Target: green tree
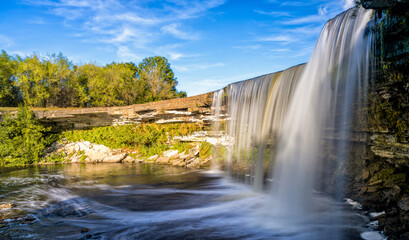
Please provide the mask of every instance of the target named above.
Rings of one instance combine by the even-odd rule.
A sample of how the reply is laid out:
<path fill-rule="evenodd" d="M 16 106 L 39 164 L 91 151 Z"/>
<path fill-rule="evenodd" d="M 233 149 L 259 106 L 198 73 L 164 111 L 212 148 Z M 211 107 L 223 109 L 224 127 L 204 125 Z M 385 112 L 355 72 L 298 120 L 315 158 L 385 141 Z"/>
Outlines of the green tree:
<path fill-rule="evenodd" d="M 148 89 L 148 93 L 145 100 L 150 101 L 163 100 L 168 99 L 175 98 L 177 93 L 176 89 L 177 81 L 172 70 L 168 61 L 165 57 L 156 56 L 154 57 L 145 58 L 139 65 L 139 70 L 138 72 L 140 80 L 146 82 Z"/>
<path fill-rule="evenodd" d="M 15 74 L 17 69 L 18 63 L 16 59 L 9 55 L 2 49 L 0 56 L 0 106 L 17 106 L 21 99 L 18 88 L 15 85 Z"/>
<path fill-rule="evenodd" d="M 20 107 L 16 116 L 9 115 L 5 115 L 2 122 L 0 122 L 0 166 L 20 166 L 35 163 L 39 161 L 47 144 L 49 143 L 44 133 L 51 129 L 46 128 L 39 124 L 35 118 L 34 113 L 27 108 L 29 107 Z"/>
<path fill-rule="evenodd" d="M 50 90 L 47 82 L 46 75 L 46 70 L 42 62 L 37 54 L 33 54 L 33 55 L 20 60 L 16 75 L 18 79 L 17 82 L 25 103 L 30 106 L 39 107 L 46 107 L 46 101 L 50 96 Z"/>
<path fill-rule="evenodd" d="M 73 71 L 73 64 L 65 57 L 61 53 L 58 55 L 52 54 L 42 61 L 42 63 L 44 70 L 44 81 L 47 82 L 47 87 L 48 85 L 50 95 L 48 99 L 46 99 L 46 107 L 70 107 L 77 96 L 76 91 L 78 90 L 75 85 L 75 75 Z"/>

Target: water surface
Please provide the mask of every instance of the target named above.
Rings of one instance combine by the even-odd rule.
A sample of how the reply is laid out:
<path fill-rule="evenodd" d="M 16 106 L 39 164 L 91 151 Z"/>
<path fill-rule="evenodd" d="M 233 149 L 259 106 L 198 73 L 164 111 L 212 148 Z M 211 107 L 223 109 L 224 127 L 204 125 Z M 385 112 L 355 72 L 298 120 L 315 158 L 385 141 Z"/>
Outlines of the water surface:
<path fill-rule="evenodd" d="M 36 166 L 27 168 L 2 170 L 0 180 L 0 203 L 11 202 L 16 206 L 11 210 L 1 210 L 2 218 L 6 218 L 4 226 L 0 230 L 0 239 L 334 239 L 338 237 L 348 239 L 360 239 L 360 234 L 368 230 L 365 225 L 369 219 L 346 204 L 334 202 L 322 196 L 317 197 L 317 209 L 316 214 L 297 219 L 287 218 L 275 213 L 274 200 L 268 193 L 254 193 L 249 186 L 239 183 L 235 183 L 220 173 L 145 164 L 98 164 L 76 165 L 63 165 Z M 335 217 L 333 211 L 327 211 L 329 205 L 333 209 L 340 209 Z M 333 221 L 341 217 L 346 221 Z"/>

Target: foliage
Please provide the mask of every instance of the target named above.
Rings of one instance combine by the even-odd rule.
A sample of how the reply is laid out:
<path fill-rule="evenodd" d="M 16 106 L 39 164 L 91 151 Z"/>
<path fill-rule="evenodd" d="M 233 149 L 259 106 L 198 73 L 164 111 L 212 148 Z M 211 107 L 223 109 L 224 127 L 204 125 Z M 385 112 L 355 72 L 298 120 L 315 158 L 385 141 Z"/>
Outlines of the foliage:
<path fill-rule="evenodd" d="M 138 73 L 141 80 L 142 80 L 146 83 L 149 90 L 148 95 L 148 99 L 153 100 L 151 101 L 169 99 L 177 97 L 177 93 L 176 88 L 177 82 L 173 72 L 166 58 L 157 56 L 153 57 L 145 58 L 139 65 Z"/>
<path fill-rule="evenodd" d="M 90 130 L 80 130 L 65 132 L 62 134 L 67 140 L 72 142 L 79 141 L 88 141 L 93 143 L 105 145 L 110 148 L 119 149 L 119 148 L 131 151 L 137 151 L 141 157 L 146 157 L 161 153 L 164 151 L 169 149 L 169 141 L 175 136 L 185 135 L 193 132 L 201 130 L 201 126 L 193 123 L 189 124 L 183 123 L 181 124 L 169 124 L 165 125 L 155 124 L 129 125 L 115 126 L 95 128 Z"/>
<path fill-rule="evenodd" d="M 40 159 L 46 146 L 51 142 L 51 138 L 45 134 L 49 129 L 44 127 L 37 122 L 35 118 L 34 113 L 29 110 L 28 107 L 20 107 L 16 116 L 6 115 L 3 118 L 3 122 L 0 122 L 0 167 L 9 166 L 20 166 L 35 163 L 37 163 Z"/>
<path fill-rule="evenodd" d="M 172 149 L 178 150 L 179 153 L 188 153 L 188 151 L 194 147 L 194 144 L 186 142 L 177 141 L 177 142 L 172 145 Z"/>
<path fill-rule="evenodd" d="M 213 151 L 213 145 L 208 142 L 205 141 L 200 143 L 199 152 L 199 157 L 203 159 L 205 159 L 212 155 Z"/>
<path fill-rule="evenodd" d="M 65 161 L 67 157 L 63 152 L 55 152 L 57 153 L 53 153 L 48 156 L 45 160 L 46 162 L 55 163 L 61 163 Z"/>
<path fill-rule="evenodd" d="M 35 53 L 30 56 L 23 58 L 18 56 L 12 57 L 3 50 L 0 59 L 0 106 L 16 106 L 22 102 L 32 107 L 85 107 L 120 106 L 181 97 L 186 97 L 186 92 L 177 92 L 176 88 L 177 82 L 173 72 L 166 58 L 157 56 L 144 59 L 139 66 L 132 62 L 124 63 L 112 63 L 105 66 L 99 66 L 93 63 L 76 66 L 60 53 L 44 56 Z"/>
<path fill-rule="evenodd" d="M 17 106 L 20 101 L 20 97 L 18 89 L 14 84 L 15 80 L 14 74 L 16 71 L 18 64 L 17 60 L 9 55 L 4 51 L 0 55 L 0 106 Z"/>

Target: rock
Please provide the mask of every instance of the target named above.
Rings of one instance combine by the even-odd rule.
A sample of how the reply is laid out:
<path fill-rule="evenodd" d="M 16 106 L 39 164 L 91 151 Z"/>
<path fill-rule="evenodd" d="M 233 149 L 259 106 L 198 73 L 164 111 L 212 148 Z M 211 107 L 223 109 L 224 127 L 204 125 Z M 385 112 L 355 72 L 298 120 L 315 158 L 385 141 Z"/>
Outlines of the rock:
<path fill-rule="evenodd" d="M 34 215 L 30 214 L 27 214 L 23 219 L 22 223 L 23 222 L 24 223 L 28 223 L 28 224 L 33 222 L 37 220 L 37 219 Z"/>
<path fill-rule="evenodd" d="M 370 174 L 370 172 L 366 169 L 364 169 L 362 173 L 362 178 L 363 180 L 367 180 L 369 178 Z"/>
<path fill-rule="evenodd" d="M 0 209 L 10 209 L 14 207 L 12 203 L 2 203 L 4 204 L 0 204 Z"/>
<path fill-rule="evenodd" d="M 386 9 L 394 6 L 397 2 L 397 0 L 361 0 L 362 6 L 367 9 Z"/>
<path fill-rule="evenodd" d="M 113 163 L 119 163 L 123 161 L 127 156 L 127 154 L 125 153 L 121 153 L 123 154 L 120 154 L 109 156 L 105 158 L 103 158 L 102 162 Z"/>
<path fill-rule="evenodd" d="M 409 211 L 409 195 L 404 195 L 398 202 L 398 207 L 404 211 Z"/>
<path fill-rule="evenodd" d="M 128 155 L 128 156 L 125 157 L 122 161 L 122 162 L 131 163 L 135 162 L 136 160 L 132 157 Z"/>
<path fill-rule="evenodd" d="M 82 228 L 81 231 L 81 233 L 89 232 L 91 230 L 88 228 Z"/>
<path fill-rule="evenodd" d="M 175 155 L 178 155 L 178 150 L 168 150 L 164 152 L 161 154 L 165 157 L 170 158 L 177 156 Z"/>
<path fill-rule="evenodd" d="M 160 164 L 169 164 L 169 162 L 170 158 L 163 156 L 162 156 L 158 158 L 157 159 L 155 162 L 155 163 Z"/>
<path fill-rule="evenodd" d="M 158 155 L 154 155 L 150 157 L 146 160 L 150 161 L 154 161 L 158 159 L 160 157 Z"/>

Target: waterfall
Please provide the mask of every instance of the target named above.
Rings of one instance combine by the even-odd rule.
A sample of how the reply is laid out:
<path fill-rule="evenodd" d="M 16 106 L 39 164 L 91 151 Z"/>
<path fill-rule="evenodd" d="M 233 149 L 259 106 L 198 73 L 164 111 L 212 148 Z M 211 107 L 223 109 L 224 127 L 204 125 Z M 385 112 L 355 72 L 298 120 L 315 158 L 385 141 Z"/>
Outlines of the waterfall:
<path fill-rule="evenodd" d="M 316 169 L 320 162 L 322 147 L 321 140 L 326 129 L 334 128 L 333 134 L 339 132 L 342 136 L 346 137 L 350 128 L 348 125 L 353 113 L 353 105 L 357 99 L 357 93 L 362 93 L 359 86 L 366 86 L 369 76 L 370 60 L 369 56 L 372 43 L 370 33 L 365 30 L 373 12 L 362 9 L 352 9 L 339 15 L 327 23 L 321 33 L 313 54 L 304 71 L 299 81 L 287 113 L 285 122 L 282 129 L 273 176 L 276 181 L 274 192 L 277 198 L 278 208 L 287 214 L 292 213 L 296 215 L 305 212 L 309 212 L 313 206 L 311 194 L 314 187 L 314 177 Z M 336 147 L 338 151 L 345 151 L 345 145 L 340 145 Z"/>
<path fill-rule="evenodd" d="M 364 104 L 367 83 L 371 73 L 371 51 L 372 37 L 367 27 L 372 15 L 372 11 L 359 8 L 353 8 L 337 16 L 326 24 L 321 33 L 312 56 L 307 64 L 296 66 L 281 72 L 266 75 L 229 85 L 225 90 L 228 121 L 226 133 L 231 139 L 232 144 L 226 160 L 227 168 L 246 177 L 247 181 L 253 183 L 255 190 L 262 190 L 266 179 L 271 181 L 272 194 L 276 204 L 275 209 L 287 215 L 297 215 L 307 213 L 314 210 L 313 190 L 317 188 L 317 171 L 322 163 L 324 138 L 335 139 L 335 135 L 344 141 L 333 142 L 341 165 L 345 159 L 348 146 L 347 138 L 350 132 L 352 122 L 358 113 L 354 107 Z"/>
<path fill-rule="evenodd" d="M 280 132 L 286 110 L 304 65 L 299 65 L 277 73 L 269 74 L 245 81 L 240 82 L 229 85 L 226 89 L 227 103 L 227 114 L 230 119 L 227 128 L 227 133 L 233 146 L 229 148 L 227 159 L 227 163 L 232 172 L 239 172 L 247 176 L 249 182 L 253 183 L 256 190 L 261 190 L 263 185 L 264 168 L 268 168 L 268 161 L 274 150 L 275 138 Z"/>

